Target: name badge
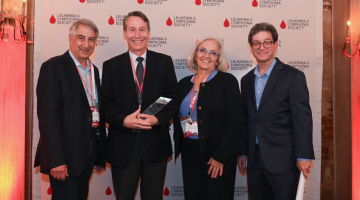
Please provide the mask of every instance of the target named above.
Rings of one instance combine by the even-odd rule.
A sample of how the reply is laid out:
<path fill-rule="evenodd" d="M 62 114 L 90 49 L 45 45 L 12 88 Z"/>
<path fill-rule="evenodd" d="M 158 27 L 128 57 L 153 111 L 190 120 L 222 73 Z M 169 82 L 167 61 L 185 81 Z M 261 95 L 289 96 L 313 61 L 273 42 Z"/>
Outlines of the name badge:
<path fill-rule="evenodd" d="M 100 123 L 99 124 L 100 119 L 99 116 L 99 112 L 96 106 L 90 106 L 92 113 L 92 127 L 99 127 Z"/>
<path fill-rule="evenodd" d="M 198 135 L 198 126 L 197 122 L 192 122 L 191 116 L 186 116 L 188 117 L 185 117 L 181 119 L 181 123 L 184 135 L 185 138 L 193 135 Z"/>

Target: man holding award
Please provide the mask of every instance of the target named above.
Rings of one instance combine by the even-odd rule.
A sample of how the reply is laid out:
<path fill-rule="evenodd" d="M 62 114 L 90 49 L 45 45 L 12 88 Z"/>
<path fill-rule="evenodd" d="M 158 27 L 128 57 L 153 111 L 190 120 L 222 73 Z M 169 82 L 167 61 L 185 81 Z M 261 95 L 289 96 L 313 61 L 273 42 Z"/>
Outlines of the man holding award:
<path fill-rule="evenodd" d="M 124 18 L 123 29 L 124 39 L 128 45 L 129 51 L 104 62 L 102 82 L 103 90 L 103 103 L 106 121 L 109 125 L 107 143 L 107 160 L 112 166 L 112 176 L 116 199 L 133 200 L 135 196 L 140 176 L 141 178 L 140 190 L 141 198 L 145 200 L 149 199 L 153 200 L 162 199 L 163 187 L 168 157 L 172 156 L 172 148 L 168 128 L 168 123 L 178 110 L 177 81 L 171 57 L 166 55 L 147 50 L 147 46 L 150 36 L 150 26 L 148 18 L 138 10 L 130 13 Z M 165 106 L 155 106 L 163 109 L 159 112 L 150 114 L 140 114 L 154 103 L 162 102 L 163 98 L 172 100 Z"/>

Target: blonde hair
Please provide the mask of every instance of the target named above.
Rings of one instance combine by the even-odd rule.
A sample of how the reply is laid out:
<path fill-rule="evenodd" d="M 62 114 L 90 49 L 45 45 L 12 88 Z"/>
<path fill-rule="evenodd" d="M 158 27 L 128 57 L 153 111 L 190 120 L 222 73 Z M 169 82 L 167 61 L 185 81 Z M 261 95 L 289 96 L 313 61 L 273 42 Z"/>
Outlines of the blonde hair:
<path fill-rule="evenodd" d="M 228 66 L 228 64 L 225 55 L 223 42 L 219 38 L 213 37 L 204 37 L 195 44 L 195 45 L 190 51 L 187 57 L 187 63 L 189 70 L 190 70 L 195 73 L 196 73 L 198 69 L 198 65 L 196 59 L 197 52 L 198 48 L 202 43 L 203 42 L 207 40 L 213 40 L 217 42 L 219 47 L 219 54 L 216 66 L 215 68 L 220 71 L 225 72 L 227 72 Z"/>

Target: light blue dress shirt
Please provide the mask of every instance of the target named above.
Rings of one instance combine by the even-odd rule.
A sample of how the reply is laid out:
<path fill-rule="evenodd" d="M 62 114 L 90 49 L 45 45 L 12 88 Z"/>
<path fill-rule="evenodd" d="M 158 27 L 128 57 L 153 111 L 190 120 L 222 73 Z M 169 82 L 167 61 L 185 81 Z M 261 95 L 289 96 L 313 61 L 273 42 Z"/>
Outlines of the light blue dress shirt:
<path fill-rule="evenodd" d="M 92 92 L 90 86 L 90 79 L 91 73 L 89 64 L 87 61 L 87 65 L 86 69 L 84 68 L 74 56 L 70 50 L 69 49 L 69 53 L 74 62 L 76 66 L 79 70 L 84 80 L 85 81 L 88 88 L 88 90 L 82 80 L 80 81 L 82 81 L 89 104 L 89 106 L 93 106 L 92 105 L 91 97 L 89 92 Z M 98 93 L 96 85 L 92 87 L 95 87 L 96 97 L 96 102 L 98 105 Z M 99 109 L 99 104 L 98 107 Z M 95 78 L 94 76 L 93 78 Z"/>
<path fill-rule="evenodd" d="M 262 95 L 269 77 L 276 63 L 276 60 L 275 57 L 269 67 L 263 75 L 261 77 L 259 70 L 259 66 L 257 65 L 254 72 L 255 76 L 255 90 L 256 106 L 257 110 L 259 108 Z M 297 160 L 309 161 L 312 159 L 307 159 L 299 158 Z M 260 144 L 258 142 L 258 138 L 256 135 L 256 144 Z"/>

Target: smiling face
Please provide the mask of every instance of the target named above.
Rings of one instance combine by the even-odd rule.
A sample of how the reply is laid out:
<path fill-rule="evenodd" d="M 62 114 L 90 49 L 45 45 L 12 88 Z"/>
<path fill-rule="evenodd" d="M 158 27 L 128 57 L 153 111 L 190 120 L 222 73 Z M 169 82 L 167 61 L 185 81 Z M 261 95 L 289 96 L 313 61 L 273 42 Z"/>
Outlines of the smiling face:
<path fill-rule="evenodd" d="M 211 71 L 215 69 L 218 62 L 219 56 L 210 55 L 210 53 L 206 52 L 205 53 L 198 51 L 196 51 L 196 62 L 198 66 L 198 71 L 201 70 L 207 70 Z M 200 45 L 199 45 L 197 49 L 205 48 L 207 51 L 214 51 L 218 53 L 219 53 L 219 46 L 216 40 L 211 39 L 203 41 Z"/>
<path fill-rule="evenodd" d="M 275 56 L 275 52 L 277 51 L 278 43 L 279 42 L 275 42 L 269 48 L 265 48 L 263 44 L 261 44 L 260 48 L 258 49 L 251 48 L 251 52 L 254 56 L 256 59 L 259 64 L 259 62 L 261 63 L 272 62 Z M 262 31 L 252 36 L 252 41 L 253 45 L 255 43 L 263 43 L 267 41 L 273 41 L 273 39 L 271 33 L 267 31 Z"/>
<path fill-rule="evenodd" d="M 96 34 L 94 30 L 89 26 L 83 25 L 79 25 L 77 29 L 76 33 L 74 36 L 70 35 L 69 38 L 70 48 L 71 52 L 74 56 L 81 64 L 85 62 L 86 63 L 86 62 L 93 52 L 95 47 L 96 41 Z M 84 67 L 86 67 L 85 63 Z"/>
<path fill-rule="evenodd" d="M 134 16 L 130 16 L 127 21 L 127 25 L 126 30 L 123 31 L 124 39 L 125 40 L 127 41 L 129 50 L 138 56 L 141 56 L 146 50 L 147 46 L 150 36 L 150 31 L 148 30 L 148 26 L 146 22 L 142 19 L 140 17 Z"/>

